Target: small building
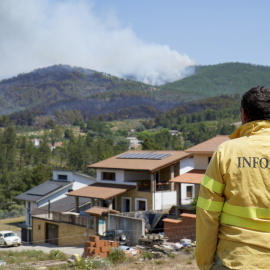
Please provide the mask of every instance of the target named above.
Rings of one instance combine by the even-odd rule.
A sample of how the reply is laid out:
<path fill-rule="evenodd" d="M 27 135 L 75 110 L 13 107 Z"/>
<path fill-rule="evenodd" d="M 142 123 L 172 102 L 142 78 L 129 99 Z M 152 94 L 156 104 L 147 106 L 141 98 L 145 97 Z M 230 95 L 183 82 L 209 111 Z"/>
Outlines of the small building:
<path fill-rule="evenodd" d="M 177 130 L 169 130 L 169 132 L 172 136 L 177 135 L 178 135 L 181 133 Z"/>
<path fill-rule="evenodd" d="M 141 146 L 142 141 L 137 139 L 136 137 L 129 137 L 125 138 L 129 141 L 129 149 L 135 149 Z"/>

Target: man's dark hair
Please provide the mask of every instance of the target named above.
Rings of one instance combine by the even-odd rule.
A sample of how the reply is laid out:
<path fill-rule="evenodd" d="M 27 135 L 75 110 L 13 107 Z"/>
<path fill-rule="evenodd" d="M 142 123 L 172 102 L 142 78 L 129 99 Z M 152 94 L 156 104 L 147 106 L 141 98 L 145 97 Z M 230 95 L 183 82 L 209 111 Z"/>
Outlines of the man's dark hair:
<path fill-rule="evenodd" d="M 249 122 L 257 120 L 270 120 L 270 89 L 267 88 L 263 86 L 259 86 L 252 88 L 246 92 L 244 94 L 241 101 L 241 108 L 243 108 L 245 112 L 247 119 L 248 123 Z"/>

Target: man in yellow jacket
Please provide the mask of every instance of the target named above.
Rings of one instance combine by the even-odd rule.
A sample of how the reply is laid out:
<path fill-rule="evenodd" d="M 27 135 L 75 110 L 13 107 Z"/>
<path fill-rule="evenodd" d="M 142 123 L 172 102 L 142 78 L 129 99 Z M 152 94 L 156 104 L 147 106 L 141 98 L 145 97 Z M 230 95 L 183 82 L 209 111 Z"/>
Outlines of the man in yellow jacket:
<path fill-rule="evenodd" d="M 230 136 L 231 140 L 220 145 L 216 150 L 207 169 L 201 185 L 196 214 L 196 239 L 197 245 L 195 253 L 198 267 L 202 270 L 233 269 L 255 270 L 262 269 L 270 269 L 270 90 L 263 86 L 259 86 L 251 89 L 243 95 L 241 105 L 242 125 Z"/>

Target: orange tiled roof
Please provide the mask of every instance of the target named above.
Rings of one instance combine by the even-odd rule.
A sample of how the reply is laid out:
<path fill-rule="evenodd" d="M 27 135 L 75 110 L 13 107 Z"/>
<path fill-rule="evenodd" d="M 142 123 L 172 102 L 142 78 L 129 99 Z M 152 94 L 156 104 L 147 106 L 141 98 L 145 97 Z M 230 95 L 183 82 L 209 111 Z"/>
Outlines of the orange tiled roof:
<path fill-rule="evenodd" d="M 96 198 L 106 200 L 116 196 L 124 193 L 130 190 L 135 188 L 135 186 L 129 185 L 114 184 L 100 183 L 95 183 L 93 184 L 68 193 L 66 195 L 78 197 L 92 198 Z"/>
<path fill-rule="evenodd" d="M 91 208 L 85 211 L 85 212 L 90 214 L 94 216 L 101 216 L 108 213 L 109 211 L 107 207 L 103 207 L 95 206 Z M 111 209 L 110 208 L 110 213 L 119 213 L 121 212 Z"/>
<path fill-rule="evenodd" d="M 184 151 L 156 151 L 136 150 L 132 150 L 126 152 L 94 164 L 87 166 L 93 168 L 119 169 L 124 170 L 143 170 L 152 172 L 164 167 L 174 164 L 178 162 L 182 159 L 189 157 L 191 154 L 187 153 Z M 143 153 L 166 154 L 172 154 L 164 159 L 157 160 L 149 159 L 122 159 L 116 158 L 123 155 L 128 153 Z"/>
<path fill-rule="evenodd" d="M 170 180 L 170 182 L 181 183 L 185 183 L 200 184 L 204 176 L 206 170 L 202 170 L 194 169 L 182 175 L 180 175 Z"/>
<path fill-rule="evenodd" d="M 201 143 L 194 146 L 185 150 L 187 153 L 191 153 L 193 154 L 198 153 L 213 154 L 217 147 L 224 142 L 230 140 L 228 136 L 229 135 L 217 135 L 217 136 Z"/>

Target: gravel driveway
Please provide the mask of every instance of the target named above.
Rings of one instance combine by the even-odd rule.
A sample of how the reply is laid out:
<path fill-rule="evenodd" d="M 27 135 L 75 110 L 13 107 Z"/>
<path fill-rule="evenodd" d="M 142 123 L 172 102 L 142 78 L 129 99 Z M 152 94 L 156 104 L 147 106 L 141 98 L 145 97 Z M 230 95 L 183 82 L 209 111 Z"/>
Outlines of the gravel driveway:
<path fill-rule="evenodd" d="M 69 255 L 78 254 L 81 256 L 82 256 L 84 249 L 84 247 L 70 247 L 72 246 L 61 247 L 49 244 L 33 245 L 22 244 L 21 246 L 7 247 L 8 248 L 2 247 L 1 246 L 1 250 L 4 251 L 12 250 L 13 251 L 32 250 L 40 250 L 44 252 L 45 253 L 50 253 L 51 250 L 59 250 L 64 253 Z"/>

